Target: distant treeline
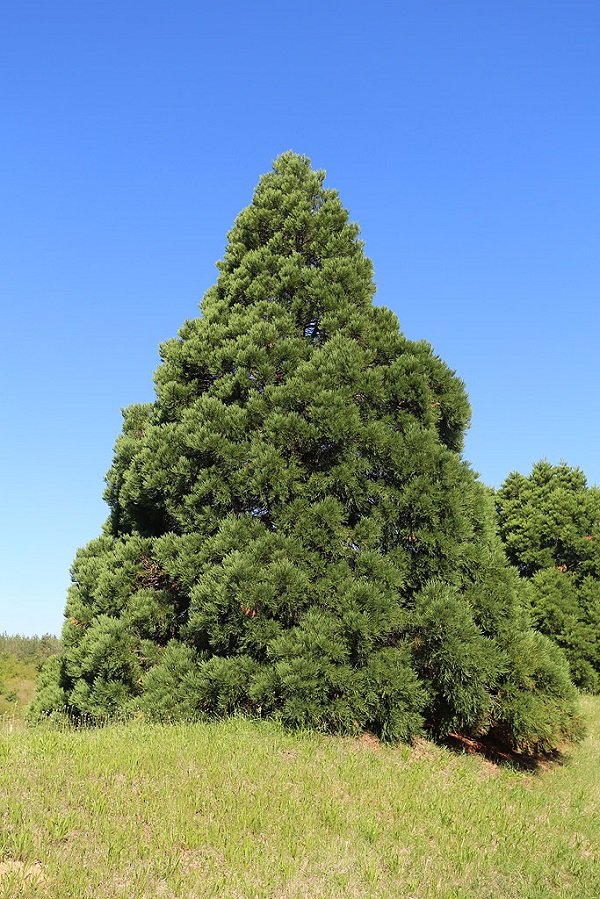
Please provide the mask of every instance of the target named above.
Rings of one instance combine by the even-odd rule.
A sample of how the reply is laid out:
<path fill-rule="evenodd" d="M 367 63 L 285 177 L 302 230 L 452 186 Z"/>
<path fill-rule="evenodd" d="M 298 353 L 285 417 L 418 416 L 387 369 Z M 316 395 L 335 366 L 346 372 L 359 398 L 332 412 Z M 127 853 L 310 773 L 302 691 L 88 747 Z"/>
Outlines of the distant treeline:
<path fill-rule="evenodd" d="M 0 636 L 0 654 L 11 654 L 21 661 L 30 663 L 41 664 L 49 657 L 61 651 L 62 646 L 59 638 L 54 635 L 46 634 L 38 636 L 9 635 L 3 632 Z"/>

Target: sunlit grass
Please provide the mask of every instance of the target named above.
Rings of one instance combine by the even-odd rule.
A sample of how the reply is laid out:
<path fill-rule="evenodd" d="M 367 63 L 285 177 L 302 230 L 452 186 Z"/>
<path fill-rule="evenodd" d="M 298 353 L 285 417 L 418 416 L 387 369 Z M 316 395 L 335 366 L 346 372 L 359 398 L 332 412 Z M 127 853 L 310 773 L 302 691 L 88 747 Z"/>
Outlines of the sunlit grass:
<path fill-rule="evenodd" d="M 220 723 L 154 726 L 141 722 L 76 731 L 51 727 L 0 733 L 0 896 L 135 899 L 162 897 L 390 897 L 532 897 L 598 897 L 600 881 L 600 699 L 583 699 L 589 734 L 585 742 L 573 750 L 564 763 L 533 773 L 495 766 L 478 756 L 457 754 L 424 741 L 394 750 L 355 740 L 287 733 L 273 724 L 234 719 Z"/>
<path fill-rule="evenodd" d="M 0 653 L 0 718 L 4 716 L 13 718 L 20 717 L 27 704 L 32 701 L 35 691 L 37 670 L 34 662 L 24 662 L 16 659 L 12 654 Z"/>

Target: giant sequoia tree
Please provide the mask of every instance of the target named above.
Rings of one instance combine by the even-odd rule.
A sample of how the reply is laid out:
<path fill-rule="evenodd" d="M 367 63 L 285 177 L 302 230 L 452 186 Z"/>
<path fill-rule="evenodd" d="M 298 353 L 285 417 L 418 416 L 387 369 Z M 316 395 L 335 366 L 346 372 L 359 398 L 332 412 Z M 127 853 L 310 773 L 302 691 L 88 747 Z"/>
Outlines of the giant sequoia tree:
<path fill-rule="evenodd" d="M 392 311 L 373 305 L 372 267 L 335 191 L 323 187 L 324 172 L 313 172 L 307 159 L 288 152 L 276 160 L 233 226 L 217 282 L 203 297 L 200 317 L 185 323 L 177 337 L 162 346 L 154 403 L 127 408 L 105 494 L 111 513 L 101 536 L 77 553 L 62 634 L 66 652 L 43 672 L 35 710 L 38 714 L 64 707 L 76 716 L 140 709 L 148 715 L 215 715 L 238 710 L 341 733 L 368 728 L 388 739 L 407 739 L 423 730 L 480 733 L 490 729 L 520 748 L 550 747 L 573 727 L 573 691 L 562 655 L 548 640 L 530 629 L 517 595 L 517 574 L 505 563 L 488 496 L 460 454 L 470 411 L 464 386 L 425 343 L 406 340 Z"/>
<path fill-rule="evenodd" d="M 510 562 L 515 565 L 528 584 L 534 623 L 539 630 L 553 638 L 564 650 L 570 664 L 573 678 L 580 687 L 595 692 L 600 691 L 600 490 L 596 487 L 589 487 L 584 473 L 563 463 L 556 467 L 543 460 L 534 465 L 529 477 L 513 471 L 496 494 L 500 531 Z"/>

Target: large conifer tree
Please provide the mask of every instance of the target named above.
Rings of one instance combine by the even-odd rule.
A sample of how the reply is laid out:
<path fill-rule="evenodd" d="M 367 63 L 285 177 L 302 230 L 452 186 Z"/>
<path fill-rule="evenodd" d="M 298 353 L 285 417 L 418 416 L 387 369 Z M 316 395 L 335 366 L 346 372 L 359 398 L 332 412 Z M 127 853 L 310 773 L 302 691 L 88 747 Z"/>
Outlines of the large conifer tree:
<path fill-rule="evenodd" d="M 373 305 L 372 267 L 335 191 L 323 188 L 324 172 L 313 171 L 307 158 L 287 153 L 277 159 L 234 224 L 216 285 L 204 295 L 200 317 L 185 323 L 177 337 L 162 346 L 154 404 L 127 408 L 105 494 L 111 513 L 102 535 L 79 552 L 74 564 L 63 635 L 65 654 L 43 673 L 35 712 L 67 707 L 73 715 L 98 715 L 137 708 L 149 715 L 223 714 L 236 709 L 278 717 L 286 723 L 343 732 L 368 728 L 388 739 L 407 739 L 427 727 L 440 734 L 453 728 L 474 734 L 491 729 L 520 748 L 552 747 L 572 727 L 573 692 L 562 655 L 549 641 L 530 630 L 516 592 L 517 575 L 504 562 L 488 495 L 460 454 L 470 412 L 463 384 L 425 343 L 406 340 L 392 311 Z"/>

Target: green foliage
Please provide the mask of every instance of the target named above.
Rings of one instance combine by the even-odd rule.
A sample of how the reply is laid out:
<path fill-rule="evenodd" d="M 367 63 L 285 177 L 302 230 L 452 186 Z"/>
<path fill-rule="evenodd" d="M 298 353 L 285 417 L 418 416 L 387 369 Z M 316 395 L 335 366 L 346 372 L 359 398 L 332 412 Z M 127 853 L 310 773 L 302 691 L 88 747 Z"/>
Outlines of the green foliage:
<path fill-rule="evenodd" d="M 582 471 L 562 463 L 558 467 L 541 460 L 534 466 L 528 478 L 514 471 L 506 480 L 496 495 L 500 531 L 508 557 L 528 583 L 532 618 L 537 629 L 555 640 L 563 649 L 570 664 L 573 680 L 582 688 L 596 693 L 600 688 L 600 491 L 595 487 L 589 487 Z"/>
<path fill-rule="evenodd" d="M 63 681 L 64 660 L 58 655 L 54 655 L 45 662 L 39 671 L 35 699 L 30 708 L 30 714 L 34 720 L 38 709 L 42 709 L 48 714 L 62 713 L 67 709 L 68 701 L 66 691 L 62 685 Z"/>
<path fill-rule="evenodd" d="M 499 692 L 493 732 L 511 745 L 524 751 L 533 750 L 550 751 L 563 739 L 578 740 L 581 736 L 581 724 L 576 714 L 577 694 L 571 682 L 568 663 L 556 644 L 544 635 L 533 631 L 518 633 L 505 647 L 509 662 L 508 673 Z"/>
<path fill-rule="evenodd" d="M 277 159 L 234 224 L 216 284 L 203 297 L 200 317 L 185 323 L 177 338 L 162 345 L 154 403 L 127 408 L 105 494 L 111 512 L 102 535 L 77 554 L 67 603 L 63 659 L 54 665 L 33 712 L 42 715 L 64 697 L 71 714 L 90 716 L 140 709 L 150 716 L 215 716 L 241 709 L 295 726 L 347 733 L 369 728 L 389 740 L 408 740 L 427 724 L 442 733 L 451 727 L 478 733 L 502 719 L 502 689 L 510 674 L 506 643 L 529 628 L 521 613 L 515 579 L 501 553 L 488 494 L 459 455 L 471 411 L 463 384 L 426 343 L 406 340 L 392 311 L 373 305 L 372 267 L 335 191 L 323 188 L 324 172 L 313 172 L 307 159 L 289 152 Z M 568 682 L 559 703 L 566 723 L 571 715 Z M 548 713 L 540 690 L 541 715 Z M 539 691 L 535 677 L 526 689 Z"/>
<path fill-rule="evenodd" d="M 55 635 L 45 634 L 41 637 L 37 636 L 9 635 L 5 632 L 0 635 L 0 654 L 8 654 L 14 656 L 18 661 L 35 664 L 41 664 L 52 655 L 60 652 L 61 648 L 60 640 Z"/>
<path fill-rule="evenodd" d="M 412 627 L 414 634 L 415 657 L 420 675 L 430 688 L 428 713 L 434 727 L 442 734 L 454 729 L 468 731 L 487 730 L 492 712 L 493 695 L 501 676 L 508 666 L 506 658 L 495 640 L 486 636 L 475 622 L 472 607 L 455 589 L 440 582 L 431 582 L 416 598 Z"/>

